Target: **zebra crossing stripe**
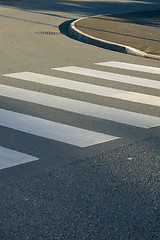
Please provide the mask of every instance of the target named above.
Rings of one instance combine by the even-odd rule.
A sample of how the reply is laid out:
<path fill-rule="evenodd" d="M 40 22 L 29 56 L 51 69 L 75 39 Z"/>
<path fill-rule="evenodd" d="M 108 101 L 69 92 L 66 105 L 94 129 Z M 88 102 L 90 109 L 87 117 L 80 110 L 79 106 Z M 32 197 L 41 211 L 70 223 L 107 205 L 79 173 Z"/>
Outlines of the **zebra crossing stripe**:
<path fill-rule="evenodd" d="M 117 137 L 100 133 L 83 129 L 51 121 L 31 116 L 6 110 L 2 109 L 0 109 L 0 125 L 6 127 L 27 133 L 46 138 L 66 143 L 80 147 L 85 147 L 105 142 L 113 140 L 120 138 L 118 137 Z"/>
<path fill-rule="evenodd" d="M 156 74 L 160 74 L 160 68 L 156 67 L 148 66 L 138 65 L 129 63 L 119 62 L 114 61 L 111 61 L 107 62 L 96 63 L 94 64 L 104 66 L 111 67 L 125 69 L 130 70 L 144 72 Z"/>
<path fill-rule="evenodd" d="M 154 127 L 160 125 L 160 118 L 138 113 L 117 109 L 99 105 L 81 101 L 71 99 L 42 93 L 8 86 L 4 85 L 0 85 L 0 96 L 7 97 L 24 101 L 32 103 L 40 104 L 46 106 L 55 108 L 67 111 L 85 115 L 113 121 L 121 123 L 138 127 L 147 128 Z"/>
<path fill-rule="evenodd" d="M 75 81 L 61 78 L 54 77 L 36 73 L 28 72 L 22 72 L 18 73 L 4 74 L 3 76 L 19 79 L 26 81 L 43 84 L 56 87 L 72 90 L 86 93 L 93 94 L 106 97 L 110 97 L 115 99 L 119 99 L 127 101 L 139 103 L 144 104 L 151 105 L 159 107 L 160 105 L 160 97 L 145 94 L 128 91 L 111 88 L 106 87 L 92 84 Z"/>
<path fill-rule="evenodd" d="M 0 146 L 0 169 L 3 169 L 11 167 L 22 164 L 27 163 L 33 161 L 39 160 L 39 159 L 33 156 L 25 154 L 20 152 L 14 151 L 10 149 L 6 148 Z"/>
<path fill-rule="evenodd" d="M 113 73 L 109 72 L 102 71 L 91 69 L 79 67 L 73 66 L 69 66 L 70 67 L 51 68 L 54 70 L 62 71 L 71 73 L 78 74 L 86 76 L 94 77 L 102 79 L 110 80 L 112 81 L 124 83 L 140 86 L 149 88 L 153 88 L 160 89 L 160 81 L 157 81 L 144 78 L 137 77 L 120 74 Z"/>

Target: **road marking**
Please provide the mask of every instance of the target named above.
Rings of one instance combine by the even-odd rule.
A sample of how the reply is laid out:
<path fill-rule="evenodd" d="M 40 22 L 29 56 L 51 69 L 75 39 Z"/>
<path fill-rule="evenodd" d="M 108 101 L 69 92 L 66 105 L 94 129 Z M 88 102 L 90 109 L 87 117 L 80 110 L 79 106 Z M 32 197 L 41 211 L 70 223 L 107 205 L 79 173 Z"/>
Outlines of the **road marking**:
<path fill-rule="evenodd" d="M 16 99 L 32 103 L 40 104 L 46 106 L 55 108 L 67 111 L 85 115 L 113 121 L 121 123 L 138 127 L 147 128 L 154 127 L 160 125 L 160 118 L 147 115 L 118 109 L 108 107 L 81 101 L 71 99 L 52 95 L 47 94 L 33 91 L 8 86 L 4 85 L 0 85 L 0 96 L 8 97 L 14 99 Z"/>
<path fill-rule="evenodd" d="M 51 121 L 18 113 L 2 109 L 0 109 L 0 125 L 6 127 L 10 128 L 27 133 L 54 140 L 66 143 L 80 147 L 85 147 L 113 140 L 120 138 L 118 137 L 117 137 L 100 133 L 83 129 Z"/>
<path fill-rule="evenodd" d="M 21 72 L 19 73 L 6 74 L 2 76 L 4 76 L 23 80 L 25 81 L 29 81 L 33 82 L 47 85 L 66 89 L 93 94 L 106 97 L 111 97 L 117 99 L 125 100 L 127 101 L 156 106 L 160 107 L 160 97 L 145 94 L 128 91 L 111 88 L 106 87 L 97 85 L 70 80 L 46 75 L 29 72 Z"/>
<path fill-rule="evenodd" d="M 62 71 L 71 73 L 78 74 L 86 76 L 95 77 L 97 78 L 109 80 L 117 82 L 125 83 L 139 86 L 153 88 L 160 89 L 160 81 L 157 81 L 144 78 L 137 77 L 125 75 L 108 72 L 91 69 L 79 67 L 71 66 L 68 67 L 52 68 L 54 70 Z"/>
<path fill-rule="evenodd" d="M 151 73 L 156 74 L 160 74 L 160 68 L 156 67 L 146 66 L 133 64 L 129 63 L 119 62 L 113 61 L 109 61 L 111 62 L 106 62 L 96 63 L 94 64 L 104 66 L 118 68 L 124 69 L 137 71 Z"/>
<path fill-rule="evenodd" d="M 33 161 L 39 160 L 39 159 L 33 156 L 25 154 L 20 152 L 14 151 L 10 149 L 6 148 L 0 146 L 0 169 L 3 169 L 11 167 L 22 164 L 27 163 Z"/>

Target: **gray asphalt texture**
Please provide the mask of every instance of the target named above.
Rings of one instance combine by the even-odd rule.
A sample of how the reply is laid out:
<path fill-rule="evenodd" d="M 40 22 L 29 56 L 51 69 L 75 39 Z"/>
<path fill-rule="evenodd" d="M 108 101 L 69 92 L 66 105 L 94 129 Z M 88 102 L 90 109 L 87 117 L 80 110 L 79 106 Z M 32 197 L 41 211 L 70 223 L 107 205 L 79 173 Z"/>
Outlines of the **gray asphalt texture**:
<path fill-rule="evenodd" d="M 77 240 L 104 240 L 112 239 L 133 240 L 160 240 L 160 227 L 160 186 L 159 182 L 160 164 L 160 138 L 159 127 L 147 131 L 132 128 L 82 116 L 78 118 L 73 114 L 65 114 L 61 111 L 35 106 L 34 104 L 22 103 L 15 100 L 0 98 L 0 104 L 2 108 L 28 114 L 56 121 L 60 121 L 93 130 L 112 133 L 117 132 L 121 136 L 125 135 L 126 139 L 119 143 L 112 142 L 98 145 L 82 150 L 59 142 L 55 142 L 6 128 L 0 126 L 0 145 L 9 148 L 39 157 L 38 161 L 6 169 L 0 171 L 0 240 L 54 240 L 58 239 Z M 151 60 L 109 51 L 76 41 L 61 34 L 53 36 L 37 34 L 34 32 L 43 31 L 57 31 L 60 24 L 65 21 L 76 19 L 80 17 L 99 14 L 109 14 L 119 11 L 145 10 L 152 7 L 156 9 L 160 0 L 155 0 L 127 1 L 109 1 L 103 0 L 99 1 L 39 0 L 23 0 L 13 1 L 0 1 L 1 6 L 7 6 L 1 8 L 1 22 L 2 29 L 0 33 L 3 39 L 0 49 L 2 60 L 0 66 L 2 74 L 24 71 L 30 71 L 50 75 L 56 75 L 50 68 L 71 65 L 93 68 L 93 63 L 105 61 L 121 61 L 155 67 L 159 67 L 159 62 Z M 90 100 L 94 103 L 105 104 L 104 99 L 99 97 L 88 98 L 85 94 L 78 94 L 56 89 L 22 83 L 18 80 L 6 79 L 1 76 L 0 83 L 46 93 L 50 93 L 79 100 Z M 159 113 L 156 108 L 122 102 L 107 99 L 106 105 L 113 107 L 120 107 L 124 109 L 159 116 Z M 159 96 L 158 90 L 142 89 L 138 87 L 119 84 L 110 83 L 106 86 L 130 90 Z M 144 77 L 159 81 L 158 76 L 136 72 L 136 76 Z M 86 77 L 85 82 L 102 84 L 101 80 Z M 115 73 L 132 75 L 131 71 L 115 69 Z M 73 76 L 76 81 L 83 81 L 83 77 Z M 67 77 L 62 74 L 57 73 L 57 77 Z M 105 71 L 105 67 L 98 67 Z M 140 136 L 144 134 L 144 141 Z M 67 74 L 68 79 L 72 77 Z"/>
<path fill-rule="evenodd" d="M 135 239 L 156 240 L 160 239 L 159 225 L 160 221 L 159 182 L 159 150 L 160 138 L 157 135 L 149 140 L 144 140 L 140 142 L 110 151 L 106 151 L 99 155 L 93 156 L 68 165 L 55 171 L 50 170 L 44 174 L 38 175 L 27 180 L 22 180 L 16 185 L 10 185 L 1 191 L 1 218 L 0 227 L 1 225 L 0 239 L 20 240 L 63 239 L 94 239 L 99 240 L 106 239 Z"/>
<path fill-rule="evenodd" d="M 160 55 L 160 10 L 156 10 L 154 11 L 147 11 L 130 13 L 120 14 L 104 15 L 100 15 L 79 20 L 76 24 L 76 28 L 84 33 L 97 38 L 111 42 L 128 46 L 132 47 L 150 54 Z"/>

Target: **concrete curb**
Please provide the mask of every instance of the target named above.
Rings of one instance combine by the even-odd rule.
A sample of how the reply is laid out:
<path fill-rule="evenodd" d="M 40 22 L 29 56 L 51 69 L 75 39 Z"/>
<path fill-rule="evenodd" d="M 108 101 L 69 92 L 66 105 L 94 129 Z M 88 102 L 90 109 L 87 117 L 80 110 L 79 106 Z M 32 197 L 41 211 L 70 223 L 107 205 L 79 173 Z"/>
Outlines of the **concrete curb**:
<path fill-rule="evenodd" d="M 88 35 L 77 29 L 75 25 L 78 21 L 86 19 L 87 17 L 83 18 L 81 18 L 74 21 L 70 24 L 69 29 L 69 33 L 80 41 L 97 46 L 103 48 L 110 50 L 117 51 L 123 53 L 132 55 L 137 56 L 153 59 L 158 60 L 160 60 L 160 56 L 159 55 L 149 54 L 139 50 L 132 47 L 107 41 L 101 39 Z"/>

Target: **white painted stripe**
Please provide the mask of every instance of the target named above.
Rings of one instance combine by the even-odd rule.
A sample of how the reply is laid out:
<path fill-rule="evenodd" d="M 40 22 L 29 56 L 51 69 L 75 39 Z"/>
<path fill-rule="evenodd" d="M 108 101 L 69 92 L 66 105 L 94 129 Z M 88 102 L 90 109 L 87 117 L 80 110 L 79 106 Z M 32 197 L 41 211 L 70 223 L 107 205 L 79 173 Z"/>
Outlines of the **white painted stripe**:
<path fill-rule="evenodd" d="M 10 167 L 11 167 L 22 164 L 27 163 L 29 162 L 38 160 L 39 159 L 35 157 L 30 155 L 25 154 L 20 152 L 14 151 L 10 149 L 6 148 L 0 146 L 0 169 L 4 169 Z"/>
<path fill-rule="evenodd" d="M 85 115 L 99 118 L 113 121 L 138 127 L 146 128 L 153 127 L 160 125 L 160 118 L 146 115 L 127 111 L 108 107 L 94 104 L 86 102 L 70 99 L 52 95 L 42 93 L 13 87 L 8 86 L 4 85 L 0 85 L 0 96 L 2 96 L 20 100 L 38 104 L 63 110 Z"/>
<path fill-rule="evenodd" d="M 71 80 L 60 78 L 29 72 L 21 72 L 19 73 L 6 74 L 2 76 L 4 76 L 19 79 L 26 81 L 29 81 L 42 84 L 53 86 L 66 89 L 93 94 L 106 97 L 112 97 L 112 98 L 124 100 L 138 103 L 151 105 L 160 107 L 160 97 L 144 94 L 128 91 L 111 88 L 91 84 L 87 83 L 79 82 Z"/>
<path fill-rule="evenodd" d="M 83 75 L 93 77 L 109 80 L 117 82 L 119 82 L 136 85 L 139 86 L 153 88 L 160 89 L 160 81 L 157 81 L 144 78 L 137 77 L 125 75 L 108 72 L 107 72 L 91 69 L 79 67 L 71 66 L 70 67 L 66 67 L 54 68 L 51 69 L 55 70 L 62 71 L 71 73 Z"/>
<path fill-rule="evenodd" d="M 27 133 L 39 136 L 66 143 L 81 147 L 86 147 L 92 145 L 117 139 L 120 137 L 118 137 L 113 136 L 99 133 L 92 131 L 87 130 L 59 123 L 54 122 L 47 120 L 18 113 L 2 109 L 0 109 L 0 125 L 6 127 L 21 131 Z"/>
<path fill-rule="evenodd" d="M 119 62 L 113 61 L 109 61 L 111 62 L 106 62 L 96 63 L 94 64 L 104 66 L 111 67 L 125 69 L 130 70 L 144 72 L 156 74 L 160 74 L 160 68 L 156 67 L 146 66 L 133 64 L 129 63 Z"/>

